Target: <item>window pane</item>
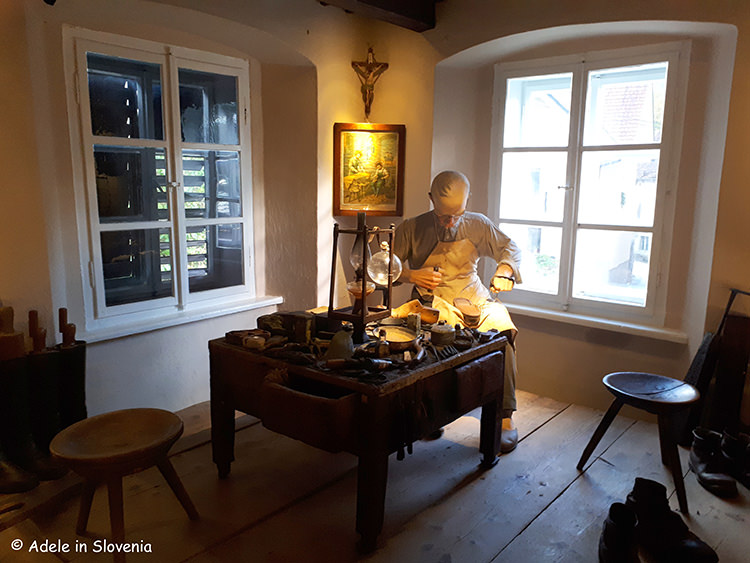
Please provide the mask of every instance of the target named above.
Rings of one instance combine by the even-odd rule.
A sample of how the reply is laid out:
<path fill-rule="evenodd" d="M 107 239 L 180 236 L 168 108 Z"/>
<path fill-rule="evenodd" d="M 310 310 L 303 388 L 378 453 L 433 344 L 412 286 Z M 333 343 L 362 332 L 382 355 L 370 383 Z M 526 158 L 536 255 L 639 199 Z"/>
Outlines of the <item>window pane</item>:
<path fill-rule="evenodd" d="M 523 279 L 523 284 L 519 285 L 520 289 L 545 293 L 554 295 L 558 293 L 562 229 L 555 227 L 542 227 L 514 224 L 500 223 L 500 229 L 514 241 L 521 249 L 523 258 L 521 268 Z"/>
<path fill-rule="evenodd" d="M 101 233 L 101 249 L 105 287 L 106 305 L 111 306 L 172 296 L 172 251 L 170 229 L 140 229 L 134 230 Z"/>
<path fill-rule="evenodd" d="M 589 71 L 584 134 L 584 145 L 628 144 L 641 143 L 661 143 L 668 63 L 663 62 L 653 64 Z"/>
<path fill-rule="evenodd" d="M 558 188 L 565 185 L 567 154 L 562 152 L 548 153 L 507 153 L 503 154 L 500 206 L 500 216 L 505 219 L 545 220 L 550 221 L 562 221 L 563 217 L 566 190 Z"/>
<path fill-rule="evenodd" d="M 241 195 L 239 153 L 234 151 L 207 151 L 185 150 L 182 154 L 184 194 L 185 198 L 185 216 L 189 218 L 241 217 Z"/>
<path fill-rule="evenodd" d="M 241 224 L 210 225 L 187 227 L 187 244 L 189 283 L 189 291 L 194 292 L 239 285 L 243 284 L 243 234 Z"/>
<path fill-rule="evenodd" d="M 614 151 L 592 151 L 584 152 L 582 159 L 578 223 L 611 225 L 653 226 L 654 218 L 660 150 Z"/>
<path fill-rule="evenodd" d="M 97 203 L 101 223 L 110 223 L 132 221 L 168 220 L 169 213 L 166 186 L 165 151 L 161 149 L 130 147 L 116 147 L 95 145 L 94 150 L 96 173 Z"/>
<path fill-rule="evenodd" d="M 179 88 L 182 137 L 183 142 L 225 144 L 238 144 L 237 87 L 237 77 L 189 70 L 179 69 Z"/>
<path fill-rule="evenodd" d="M 572 73 L 559 74 L 507 79 L 507 89 L 504 128 L 504 147 L 546 147 L 568 146 L 571 95 Z"/>
<path fill-rule="evenodd" d="M 641 306 L 645 306 L 650 264 L 650 254 L 652 235 L 648 233 L 579 229 L 577 237 L 573 284 L 573 296 L 579 298 Z"/>
<path fill-rule="evenodd" d="M 87 53 L 88 81 L 92 130 L 94 135 L 130 138 L 163 139 L 160 70 L 160 65 L 121 58 Z"/>

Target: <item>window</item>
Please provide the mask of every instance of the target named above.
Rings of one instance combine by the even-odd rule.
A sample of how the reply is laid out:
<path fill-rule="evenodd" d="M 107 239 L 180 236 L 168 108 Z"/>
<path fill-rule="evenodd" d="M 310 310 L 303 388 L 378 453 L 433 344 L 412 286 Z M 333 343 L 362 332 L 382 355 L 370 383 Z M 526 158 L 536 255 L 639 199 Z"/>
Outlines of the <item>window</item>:
<path fill-rule="evenodd" d="M 74 39 L 77 129 L 80 133 L 79 171 L 82 179 L 82 199 L 86 204 L 86 212 L 79 211 L 79 232 L 85 230 L 80 251 L 87 261 L 90 292 L 83 297 L 87 307 L 87 328 L 111 325 L 112 320 L 148 316 L 167 316 L 199 306 L 217 307 L 234 300 L 254 297 L 252 255 L 250 131 L 248 122 L 249 70 L 247 61 L 166 45 L 108 36 L 111 43 L 78 37 Z"/>
<path fill-rule="evenodd" d="M 523 282 L 507 300 L 558 311 L 653 323 L 663 322 L 666 272 L 674 209 L 674 174 L 678 152 L 675 133 L 681 121 L 677 90 L 680 50 L 663 48 L 644 51 L 562 59 L 558 62 L 497 64 L 496 68 L 497 130 L 495 149 L 498 164 L 496 208 L 491 211 L 504 231 L 523 249 Z"/>

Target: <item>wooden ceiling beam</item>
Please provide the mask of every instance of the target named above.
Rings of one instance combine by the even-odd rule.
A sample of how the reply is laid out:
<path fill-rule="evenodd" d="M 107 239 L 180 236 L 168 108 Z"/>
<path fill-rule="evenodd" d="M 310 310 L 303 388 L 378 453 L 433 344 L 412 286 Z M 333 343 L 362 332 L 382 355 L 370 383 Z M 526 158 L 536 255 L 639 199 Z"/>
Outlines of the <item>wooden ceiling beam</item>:
<path fill-rule="evenodd" d="M 400 0 L 327 0 L 319 2 L 323 5 L 332 5 L 361 16 L 382 20 L 418 32 L 426 31 L 435 27 L 435 4 L 437 0 L 412 0 L 408 1 Z"/>

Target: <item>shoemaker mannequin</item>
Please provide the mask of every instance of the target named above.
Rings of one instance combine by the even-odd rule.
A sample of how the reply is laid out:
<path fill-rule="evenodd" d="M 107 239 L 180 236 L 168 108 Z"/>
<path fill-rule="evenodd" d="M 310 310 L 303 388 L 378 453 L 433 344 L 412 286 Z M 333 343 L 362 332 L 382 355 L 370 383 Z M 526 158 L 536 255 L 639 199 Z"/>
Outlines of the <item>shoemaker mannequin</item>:
<path fill-rule="evenodd" d="M 517 331 L 504 305 L 494 299 L 494 294 L 512 289 L 515 283 L 522 282 L 519 270 L 520 252 L 516 245 L 484 215 L 465 211 L 471 187 L 465 175 L 455 171 L 443 171 L 434 178 L 429 195 L 433 205 L 433 210 L 403 222 L 395 229 L 394 252 L 401 259 L 404 268 L 400 280 L 413 283 L 415 292 L 421 301 L 440 311 L 440 319 L 451 325 L 458 323 L 465 326 L 464 315 L 453 303 L 458 299 L 480 314 L 476 328 L 482 331 L 493 329 L 510 332 L 512 345 Z M 511 344 L 506 350 L 501 451 L 508 452 L 515 448 L 518 438 L 511 414 L 516 410 L 515 389 L 516 369 L 514 348 Z M 489 288 L 484 286 L 477 273 L 477 265 L 480 257 L 489 257 L 498 263 Z"/>

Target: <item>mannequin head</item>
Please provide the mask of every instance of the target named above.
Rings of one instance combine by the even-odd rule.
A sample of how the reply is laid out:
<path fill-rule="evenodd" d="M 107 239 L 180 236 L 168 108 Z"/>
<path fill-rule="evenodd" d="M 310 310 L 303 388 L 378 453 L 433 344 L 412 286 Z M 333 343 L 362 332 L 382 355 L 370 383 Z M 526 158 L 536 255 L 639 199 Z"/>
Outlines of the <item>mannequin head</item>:
<path fill-rule="evenodd" d="M 444 228 L 453 228 L 465 211 L 470 191 L 470 184 L 465 175 L 456 171 L 442 171 L 434 178 L 431 185 L 430 196 L 438 221 Z"/>

